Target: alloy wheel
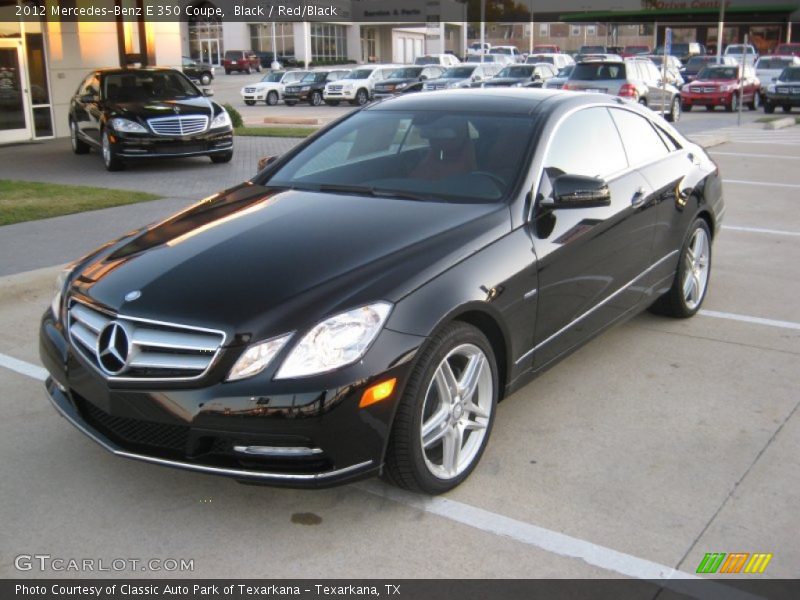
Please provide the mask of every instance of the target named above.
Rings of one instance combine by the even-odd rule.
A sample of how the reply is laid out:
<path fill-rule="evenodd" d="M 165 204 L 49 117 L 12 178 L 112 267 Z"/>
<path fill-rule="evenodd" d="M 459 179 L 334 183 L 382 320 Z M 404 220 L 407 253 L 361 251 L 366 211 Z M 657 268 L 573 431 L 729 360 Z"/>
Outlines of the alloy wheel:
<path fill-rule="evenodd" d="M 686 306 L 690 310 L 695 310 L 702 300 L 707 286 L 710 264 L 710 248 L 709 239 L 705 229 L 697 228 L 694 233 L 685 254 L 685 269 L 683 285 L 683 295 Z"/>
<path fill-rule="evenodd" d="M 451 350 L 439 364 L 428 387 L 422 407 L 420 441 L 426 468 L 438 479 L 449 480 L 457 477 L 472 465 L 479 453 L 490 421 L 493 404 L 494 386 L 490 365 L 484 352 L 475 344 L 462 344 Z"/>
<path fill-rule="evenodd" d="M 70 136 L 71 144 L 73 151 L 77 151 L 78 146 L 77 131 L 77 127 L 75 122 L 71 120 L 70 127 L 70 131 L 71 135 Z"/>
<path fill-rule="evenodd" d="M 105 132 L 102 137 L 102 155 L 105 165 L 108 166 L 111 164 L 111 152 L 110 141 L 107 134 Z"/>

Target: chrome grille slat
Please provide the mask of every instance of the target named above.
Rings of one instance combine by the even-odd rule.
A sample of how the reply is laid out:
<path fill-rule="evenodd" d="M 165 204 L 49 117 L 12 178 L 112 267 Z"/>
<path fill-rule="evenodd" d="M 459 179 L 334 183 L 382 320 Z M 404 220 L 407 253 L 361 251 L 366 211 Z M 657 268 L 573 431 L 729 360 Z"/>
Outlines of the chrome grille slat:
<path fill-rule="evenodd" d="M 150 320 L 122 315 L 116 316 L 96 309 L 75 299 L 70 299 L 67 325 L 72 346 L 89 364 L 109 379 L 120 381 L 176 381 L 197 379 L 203 377 L 213 365 L 225 341 L 225 334 L 221 331 Z M 115 328 L 120 326 L 123 331 L 120 335 L 127 335 L 129 352 L 123 369 L 108 371 L 100 364 L 96 351 L 103 329 L 109 326 Z"/>
<path fill-rule="evenodd" d="M 196 370 L 203 371 L 208 365 L 210 356 L 178 356 L 171 354 L 137 351 L 129 363 L 131 368 L 158 368 L 170 370 Z"/>
<path fill-rule="evenodd" d="M 171 136 L 184 135 L 192 135 L 200 133 L 207 129 L 209 120 L 208 116 L 202 115 L 184 115 L 186 116 L 162 117 L 149 119 L 148 123 L 153 132 L 159 135 L 167 135 Z"/>
<path fill-rule="evenodd" d="M 98 335 L 102 329 L 111 319 L 97 312 L 92 311 L 77 303 L 72 310 L 72 318 L 81 323 L 86 327 Z"/>
<path fill-rule="evenodd" d="M 133 331 L 131 340 L 134 345 L 162 348 L 183 349 L 197 351 L 216 351 L 219 345 L 219 340 L 216 336 L 197 334 L 187 334 L 138 328 Z"/>

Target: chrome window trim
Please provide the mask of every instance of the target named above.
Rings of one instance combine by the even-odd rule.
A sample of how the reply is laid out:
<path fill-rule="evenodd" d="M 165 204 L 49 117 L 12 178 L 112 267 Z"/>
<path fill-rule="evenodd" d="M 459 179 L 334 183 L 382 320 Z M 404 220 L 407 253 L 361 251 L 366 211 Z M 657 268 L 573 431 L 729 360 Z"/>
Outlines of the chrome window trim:
<path fill-rule="evenodd" d="M 91 368 L 105 379 L 112 382 L 121 382 L 130 383 L 143 382 L 148 383 L 155 382 L 159 383 L 190 382 L 199 380 L 206 376 L 216 365 L 223 349 L 226 345 L 228 337 L 224 331 L 211 328 L 206 328 L 150 319 L 129 316 L 122 313 L 116 313 L 106 308 L 97 306 L 73 296 L 68 298 L 66 304 L 66 330 L 70 348 L 74 350 Z M 70 303 L 78 303 L 92 310 L 103 313 L 113 320 L 119 319 L 164 327 L 170 327 L 178 329 L 186 329 L 202 333 L 206 333 L 223 336 L 217 349 L 203 372 L 191 377 L 129 377 L 109 375 L 97 366 L 93 358 L 88 356 L 82 349 L 80 344 L 74 342 L 71 330 Z"/>
<path fill-rule="evenodd" d="M 621 293 L 630 287 L 637 281 L 650 272 L 662 263 L 679 252 L 677 248 L 654 263 L 627 283 L 609 295 L 566 325 L 539 343 L 515 360 L 515 364 L 518 365 L 536 351 L 544 346 L 604 305 Z"/>

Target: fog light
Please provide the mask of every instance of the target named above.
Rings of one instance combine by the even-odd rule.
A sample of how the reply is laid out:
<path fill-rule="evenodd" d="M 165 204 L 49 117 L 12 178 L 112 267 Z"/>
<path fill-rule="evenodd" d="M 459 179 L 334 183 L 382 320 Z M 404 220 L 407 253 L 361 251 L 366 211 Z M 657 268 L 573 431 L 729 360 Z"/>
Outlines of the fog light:
<path fill-rule="evenodd" d="M 396 382 L 396 378 L 393 378 L 374 385 L 365 390 L 358 407 L 362 408 L 377 403 L 389 397 L 393 393 Z"/>

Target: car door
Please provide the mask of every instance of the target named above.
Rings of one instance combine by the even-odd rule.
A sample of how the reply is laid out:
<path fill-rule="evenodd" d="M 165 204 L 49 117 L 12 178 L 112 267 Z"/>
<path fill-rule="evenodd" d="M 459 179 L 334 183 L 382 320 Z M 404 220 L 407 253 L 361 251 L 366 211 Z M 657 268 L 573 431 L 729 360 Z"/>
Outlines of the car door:
<path fill-rule="evenodd" d="M 85 138 L 94 143 L 99 145 L 100 141 L 100 122 L 101 118 L 100 105 L 100 85 L 98 73 L 92 73 L 84 79 L 75 98 L 75 113 L 74 117 L 79 130 Z"/>
<path fill-rule="evenodd" d="M 656 213 L 648 201 L 650 190 L 646 180 L 638 171 L 629 168 L 629 162 L 614 122 L 607 107 L 589 107 L 568 115 L 550 136 L 550 144 L 543 159 L 541 176 L 534 197 L 530 228 L 538 263 L 538 305 L 534 336 L 535 347 L 527 354 L 535 369 L 541 368 L 633 309 L 642 298 L 642 290 L 637 284 L 650 265 Z M 554 180 L 564 174 L 597 177 L 606 180 L 611 196 L 610 205 L 588 208 L 549 208 Z"/>

